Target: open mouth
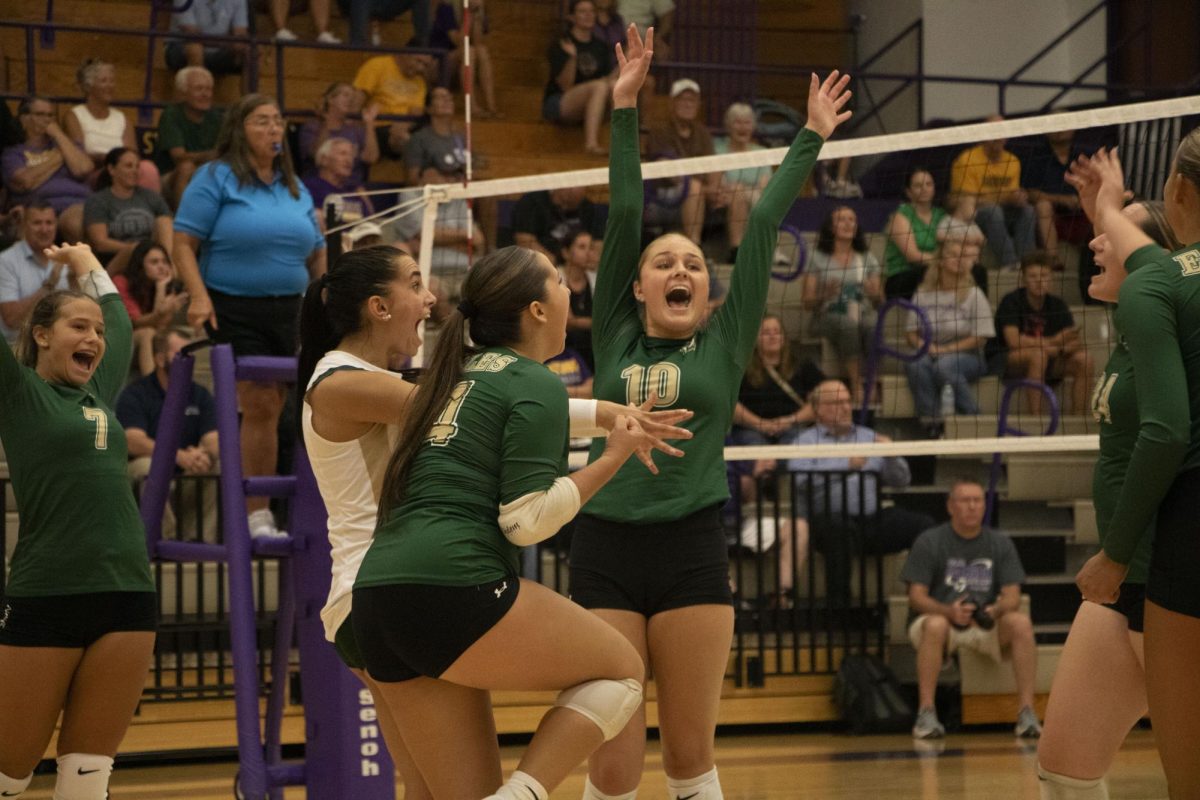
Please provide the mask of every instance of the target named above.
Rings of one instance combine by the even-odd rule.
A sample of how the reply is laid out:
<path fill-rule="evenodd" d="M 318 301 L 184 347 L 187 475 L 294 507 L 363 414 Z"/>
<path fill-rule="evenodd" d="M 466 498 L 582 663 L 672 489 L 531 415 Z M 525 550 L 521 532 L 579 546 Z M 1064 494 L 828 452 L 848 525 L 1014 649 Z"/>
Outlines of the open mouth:
<path fill-rule="evenodd" d="M 93 367 L 96 360 L 96 354 L 89 351 L 76 351 L 72 356 L 72 362 L 81 369 L 89 372 Z"/>
<path fill-rule="evenodd" d="M 689 308 L 691 303 L 692 295 L 691 291 L 688 287 L 680 285 L 669 289 L 666 295 L 666 300 L 669 308 L 676 310 L 685 310 Z"/>

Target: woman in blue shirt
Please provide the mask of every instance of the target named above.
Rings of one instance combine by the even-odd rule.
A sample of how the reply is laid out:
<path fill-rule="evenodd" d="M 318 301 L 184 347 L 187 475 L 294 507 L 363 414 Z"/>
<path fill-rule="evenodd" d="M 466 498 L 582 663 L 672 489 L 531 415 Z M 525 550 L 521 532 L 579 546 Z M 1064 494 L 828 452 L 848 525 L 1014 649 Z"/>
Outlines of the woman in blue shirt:
<path fill-rule="evenodd" d="M 307 283 L 326 272 L 325 247 L 309 192 L 296 178 L 284 133 L 285 124 L 277 104 L 269 97 L 250 93 L 228 111 L 216 144 L 217 158 L 197 171 L 184 193 L 175 219 L 173 260 L 191 298 L 187 319 L 197 328 L 208 327 L 213 338 L 231 343 L 236 355 L 295 356 L 298 312 Z M 239 381 L 238 401 L 242 412 L 242 467 L 245 475 L 273 474 L 277 457 L 277 428 L 286 393 L 281 385 Z M 254 536 L 279 535 L 265 497 L 247 500 L 250 530 Z"/>

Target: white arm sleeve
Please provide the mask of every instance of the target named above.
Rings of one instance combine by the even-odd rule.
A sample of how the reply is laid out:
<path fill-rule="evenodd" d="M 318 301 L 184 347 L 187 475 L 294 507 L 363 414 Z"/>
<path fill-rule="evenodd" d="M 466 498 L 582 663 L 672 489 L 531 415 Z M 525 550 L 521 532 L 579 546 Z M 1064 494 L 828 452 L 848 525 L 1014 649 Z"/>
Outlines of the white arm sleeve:
<path fill-rule="evenodd" d="M 519 546 L 532 545 L 551 537 L 565 524 L 575 516 L 581 507 L 581 499 L 578 488 L 574 481 L 565 476 L 557 479 L 548 490 L 527 494 L 511 502 L 499 506 L 499 524 L 504 535 L 512 543 Z"/>
<path fill-rule="evenodd" d="M 570 437 L 590 437 L 606 436 L 608 432 L 596 423 L 598 401 L 594 399 L 569 399 Z"/>
<path fill-rule="evenodd" d="M 117 294 L 118 290 L 106 270 L 93 270 L 77 280 L 80 290 L 97 301 L 104 295 Z"/>

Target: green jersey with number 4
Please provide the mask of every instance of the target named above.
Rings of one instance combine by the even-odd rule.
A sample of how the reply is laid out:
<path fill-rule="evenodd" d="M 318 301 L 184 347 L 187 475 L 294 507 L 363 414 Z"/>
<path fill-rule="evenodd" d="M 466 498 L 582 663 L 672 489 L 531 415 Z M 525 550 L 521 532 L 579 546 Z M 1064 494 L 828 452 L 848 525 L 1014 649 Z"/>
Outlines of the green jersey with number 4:
<path fill-rule="evenodd" d="M 645 523 L 678 519 L 728 499 L 723 451 L 742 377 L 762 320 L 779 226 L 811 171 L 824 140 L 809 129 L 801 132 L 749 216 L 725 303 L 715 312 L 707 326 L 687 340 L 657 339 L 646 335 L 631 285 L 637 279 L 643 211 L 643 189 L 639 157 L 637 112 L 632 109 L 616 109 L 612 116 L 610 179 L 610 210 L 594 295 L 593 344 L 596 361 L 595 397 L 624 404 L 643 402 L 654 390 L 660 409 L 679 407 L 691 409 L 696 415 L 684 425 L 694 433 L 693 439 L 673 443 L 687 454 L 683 458 L 655 457 L 661 473 L 653 478 L 636 459 L 630 459 L 584 510 L 606 520 Z M 603 451 L 604 441 L 596 440 L 590 453 L 593 460 Z"/>
<path fill-rule="evenodd" d="M 377 530 L 357 576 L 356 587 L 411 583 L 451 586 L 477 585 L 517 574 L 519 548 L 504 537 L 498 524 L 499 506 L 534 492 L 548 490 L 556 479 L 565 474 L 569 431 L 567 394 L 560 380 L 542 365 L 506 348 L 490 348 L 470 359 L 459 382 L 412 464 L 403 501 Z"/>
<path fill-rule="evenodd" d="M 153 591 L 144 531 L 127 474 L 127 449 L 124 431 L 111 408 L 125 378 L 131 358 L 131 324 L 118 294 L 101 297 L 107 349 L 91 380 L 81 388 L 48 383 L 33 370 L 20 364 L 8 347 L 0 343 L 0 435 L 7 457 L 21 524 L 6 593 L 15 597 L 62 595 L 110 591 Z"/>

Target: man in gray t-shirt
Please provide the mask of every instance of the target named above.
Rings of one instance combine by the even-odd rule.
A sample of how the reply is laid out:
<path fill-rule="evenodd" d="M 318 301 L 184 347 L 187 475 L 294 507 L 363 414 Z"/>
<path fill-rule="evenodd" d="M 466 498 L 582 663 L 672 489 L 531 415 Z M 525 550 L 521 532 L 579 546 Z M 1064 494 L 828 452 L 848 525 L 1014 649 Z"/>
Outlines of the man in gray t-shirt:
<path fill-rule="evenodd" d="M 945 734 L 933 707 L 938 676 L 945 656 L 961 648 L 970 648 L 998 660 L 1011 657 L 1020 703 L 1016 732 L 1020 737 L 1037 737 L 1041 730 L 1033 707 L 1036 670 L 1036 646 L 1030 617 L 1019 610 L 1024 572 L 1012 541 L 1005 535 L 982 525 L 986 506 L 983 487 L 973 480 L 958 480 L 953 486 L 946 502 L 951 521 L 923 532 L 913 545 L 900 577 L 908 583 L 909 605 L 914 617 L 909 626 L 909 638 L 917 652 L 919 711 L 912 735 L 917 738 L 938 738 Z"/>

